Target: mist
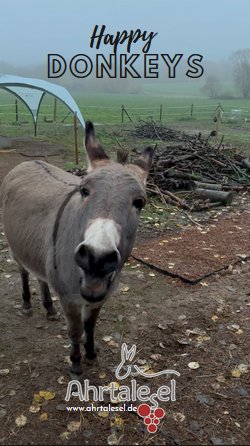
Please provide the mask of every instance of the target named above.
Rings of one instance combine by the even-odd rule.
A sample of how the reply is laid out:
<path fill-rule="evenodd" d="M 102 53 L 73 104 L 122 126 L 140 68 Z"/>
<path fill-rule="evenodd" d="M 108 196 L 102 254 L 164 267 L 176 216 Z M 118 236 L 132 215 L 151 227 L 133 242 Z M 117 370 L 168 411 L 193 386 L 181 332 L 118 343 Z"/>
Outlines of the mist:
<path fill-rule="evenodd" d="M 80 0 L 36 0 L 11 0 L 7 2 L 1 0 L 0 53 L 0 73 L 11 74 L 47 79 L 47 54 L 52 53 L 62 54 L 67 61 L 77 54 L 86 54 L 93 58 L 97 51 L 107 54 L 112 52 L 112 48 L 102 44 L 98 50 L 90 47 L 90 39 L 95 25 L 105 24 L 107 33 L 114 34 L 118 31 L 139 29 L 157 33 L 151 44 L 150 53 L 156 54 L 165 53 L 183 53 L 183 59 L 187 59 L 190 54 L 201 54 L 203 58 L 204 73 L 202 83 L 207 76 L 213 75 L 222 80 L 232 80 L 229 58 L 232 52 L 248 46 L 250 34 L 249 28 L 250 0 L 212 0 L 205 2 L 197 0 L 157 0 L 153 2 L 122 0 L 115 2 L 108 0 L 104 2 Z M 116 91 L 127 86 L 128 92 L 141 92 L 144 79 L 107 80 L 95 79 L 93 75 L 88 79 L 76 79 L 70 73 L 54 81 L 74 90 L 102 90 L 106 88 Z M 167 82 L 190 81 L 185 78 L 184 66 L 180 65 L 176 79 L 169 80 L 161 69 L 159 79 L 152 79 L 151 82 Z M 143 45 L 139 42 L 131 46 L 131 53 L 140 53 Z M 121 47 L 119 51 L 126 50 Z"/>

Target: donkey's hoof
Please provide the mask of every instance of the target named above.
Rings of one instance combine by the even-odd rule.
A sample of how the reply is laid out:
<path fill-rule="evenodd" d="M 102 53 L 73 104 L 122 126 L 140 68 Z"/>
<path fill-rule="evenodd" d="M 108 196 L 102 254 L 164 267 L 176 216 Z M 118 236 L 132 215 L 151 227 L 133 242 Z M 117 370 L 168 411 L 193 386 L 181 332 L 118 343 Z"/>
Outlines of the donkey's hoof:
<path fill-rule="evenodd" d="M 96 356 L 92 358 L 91 359 L 86 356 L 85 357 L 85 364 L 89 366 L 92 366 L 98 364 L 98 360 L 97 356 Z"/>
<path fill-rule="evenodd" d="M 70 369 L 70 373 L 74 375 L 80 375 L 84 372 L 83 371 L 81 364 L 77 362 L 78 363 L 72 363 L 72 365 Z"/>
<path fill-rule="evenodd" d="M 23 314 L 27 316 L 31 316 L 33 312 L 31 306 L 29 307 L 25 307 L 23 306 L 22 310 Z"/>
<path fill-rule="evenodd" d="M 85 356 L 86 358 L 91 360 L 96 358 L 97 354 L 100 352 L 100 348 L 98 344 L 95 343 L 94 348 L 91 350 L 90 351 L 86 345 L 87 345 L 86 343 L 84 344 L 85 350 Z"/>
<path fill-rule="evenodd" d="M 57 312 L 53 305 L 51 305 L 47 310 L 47 319 L 51 321 L 56 321 L 60 320 L 60 313 Z"/>
<path fill-rule="evenodd" d="M 97 352 L 100 350 L 96 348 L 94 348 L 96 349 L 91 352 L 86 352 L 85 355 L 85 362 L 89 365 L 91 365 L 95 363 L 97 359 Z"/>
<path fill-rule="evenodd" d="M 53 314 L 47 313 L 47 319 L 51 321 L 59 321 L 60 319 L 60 313 L 57 313 Z"/>

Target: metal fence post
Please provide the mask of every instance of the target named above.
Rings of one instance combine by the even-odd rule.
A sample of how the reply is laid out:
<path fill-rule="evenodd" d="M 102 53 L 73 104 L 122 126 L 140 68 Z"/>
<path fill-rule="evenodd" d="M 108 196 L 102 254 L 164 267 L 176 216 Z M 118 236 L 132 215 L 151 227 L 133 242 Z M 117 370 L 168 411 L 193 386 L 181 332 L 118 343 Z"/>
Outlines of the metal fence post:
<path fill-rule="evenodd" d="M 54 103 L 54 116 L 53 119 L 55 123 L 56 120 L 57 106 L 57 98 L 55 98 Z"/>
<path fill-rule="evenodd" d="M 79 164 L 78 149 L 78 145 L 77 130 L 78 126 L 77 128 L 77 112 L 75 112 L 74 115 L 74 135 L 75 151 L 75 163 L 78 164 Z"/>
<path fill-rule="evenodd" d="M 15 107 L 16 121 L 17 123 L 19 121 L 18 110 L 18 102 L 16 98 L 15 100 Z"/>

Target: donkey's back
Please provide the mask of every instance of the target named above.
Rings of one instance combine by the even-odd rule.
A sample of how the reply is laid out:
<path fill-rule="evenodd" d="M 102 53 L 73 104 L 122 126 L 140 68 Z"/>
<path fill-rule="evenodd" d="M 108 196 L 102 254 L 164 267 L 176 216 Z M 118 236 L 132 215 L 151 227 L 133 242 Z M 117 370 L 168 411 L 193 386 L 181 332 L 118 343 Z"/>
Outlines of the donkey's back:
<path fill-rule="evenodd" d="M 36 160 L 22 163 L 10 171 L 3 181 L 1 188 L 1 194 L 3 210 L 3 222 L 5 233 L 7 239 L 14 258 L 19 264 L 34 272 L 37 276 L 44 280 L 46 279 L 45 264 L 48 258 L 48 253 L 51 248 L 51 238 L 57 215 L 60 208 L 66 197 L 79 186 L 80 180 L 79 178 L 56 167 L 41 161 Z"/>
<path fill-rule="evenodd" d="M 24 199 L 25 203 L 30 198 L 40 201 L 41 202 L 44 198 L 48 206 L 48 199 L 54 197 L 60 196 L 63 192 L 67 193 L 71 187 L 75 187 L 80 184 L 80 178 L 57 167 L 40 160 L 34 160 L 32 161 L 22 162 L 10 171 L 4 179 L 0 189 L 3 202 L 10 196 L 14 195 Z"/>

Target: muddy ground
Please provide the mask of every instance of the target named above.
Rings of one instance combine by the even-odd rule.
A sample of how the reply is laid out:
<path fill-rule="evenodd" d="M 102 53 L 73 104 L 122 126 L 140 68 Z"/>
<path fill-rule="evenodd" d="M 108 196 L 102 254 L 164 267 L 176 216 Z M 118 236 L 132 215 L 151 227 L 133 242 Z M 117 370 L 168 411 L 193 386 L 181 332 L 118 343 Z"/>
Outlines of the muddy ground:
<path fill-rule="evenodd" d="M 1 301 L 0 324 L 1 329 L 0 358 L 0 444 L 13 445 L 33 444 L 38 445 L 129 444 L 196 445 L 249 444 L 250 438 L 247 405 L 249 401 L 249 377 L 246 366 L 249 362 L 250 261 L 243 261 L 195 285 L 186 284 L 175 278 L 167 277 L 131 259 L 124 268 L 122 282 L 118 291 L 104 306 L 97 327 L 97 338 L 100 349 L 98 360 L 94 365 L 85 364 L 81 382 L 88 378 L 93 386 L 106 385 L 115 380 L 115 370 L 120 361 L 122 343 L 136 344 L 137 350 L 134 362 L 149 373 L 171 368 L 182 374 L 176 378 L 176 401 L 159 404 L 167 411 L 155 434 L 148 433 L 142 419 L 133 412 L 111 412 L 106 416 L 99 416 L 97 412 L 67 413 L 65 399 L 67 384 L 70 378 L 68 371 L 69 342 L 63 316 L 57 321 L 47 321 L 41 303 L 36 280 L 32 278 L 31 285 L 33 297 L 33 315 L 29 317 L 22 314 L 20 281 L 16 266 L 9 257 L 1 225 L 0 230 L 0 291 Z M 27 158 L 15 152 L 0 154 L 0 181 L 10 168 Z M 145 384 L 154 392 L 162 385 L 169 385 L 170 377 L 145 378 L 132 375 L 140 385 Z M 48 159 L 57 164 L 62 163 L 62 158 L 55 155 Z M 250 253 L 250 241 L 245 239 L 245 254 Z M 74 397 L 69 404 L 73 406 L 83 405 Z M 56 308 L 60 311 L 60 304 L 54 295 Z M 131 387 L 131 376 L 124 382 Z M 223 223 L 218 236 L 223 237 Z M 41 391 L 49 392 L 35 397 Z M 27 141 L 22 143 L 27 148 Z"/>

